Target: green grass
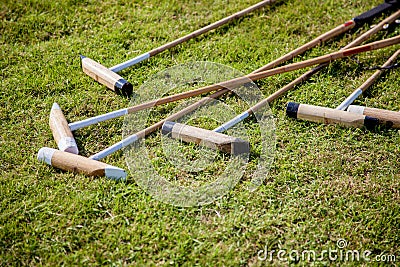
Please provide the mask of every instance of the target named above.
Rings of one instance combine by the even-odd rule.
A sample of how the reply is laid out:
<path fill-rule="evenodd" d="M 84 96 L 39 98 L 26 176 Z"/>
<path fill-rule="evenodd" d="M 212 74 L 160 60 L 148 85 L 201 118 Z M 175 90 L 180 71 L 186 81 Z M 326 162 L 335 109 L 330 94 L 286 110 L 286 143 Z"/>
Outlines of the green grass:
<path fill-rule="evenodd" d="M 336 62 L 270 105 L 276 120 L 276 154 L 270 171 L 263 185 L 255 193 L 249 193 L 241 181 L 230 193 L 214 203 L 202 207 L 179 208 L 158 202 L 139 187 L 130 174 L 126 183 L 64 172 L 37 162 L 36 153 L 43 146 L 56 147 L 47 122 L 52 102 L 58 102 L 70 122 L 128 106 L 129 99 L 118 96 L 90 79 L 81 71 L 79 53 L 110 66 L 156 47 L 255 3 L 255 1 L 145 1 L 83 1 L 5 0 L 0 3 L 0 67 L 1 71 L 0 118 L 0 165 L 0 261 L 3 266 L 38 265 L 175 265 L 226 266 L 284 264 L 276 259 L 273 263 L 257 260 L 257 253 L 267 245 L 269 250 L 314 250 L 335 249 L 337 239 L 344 238 L 348 243 L 348 250 L 372 250 L 372 255 L 393 254 L 400 260 L 399 155 L 400 131 L 392 129 L 365 130 L 322 125 L 290 119 L 285 116 L 285 104 L 289 101 L 335 107 L 373 72 L 363 68 L 381 64 L 395 51 L 395 47 L 372 52 Z M 150 76 L 169 67 L 191 61 L 210 61 L 226 65 L 248 73 L 381 2 L 377 1 L 340 1 L 292 0 L 268 7 L 167 51 L 120 73 L 138 89 Z M 74 132 L 82 155 L 88 156 L 120 140 L 122 135 L 123 119 L 117 119 Z M 398 98 L 399 73 L 395 70 L 388 72 L 355 103 L 394 111 L 400 109 Z M 366 25 L 312 50 L 299 57 L 296 61 L 336 51 L 370 26 Z M 269 95 L 305 71 L 296 71 L 256 82 L 264 94 Z M 107 163 L 126 168 L 123 153 L 117 153 L 105 159 Z M 395 36 L 399 28 L 377 34 L 374 40 Z M 145 141 L 157 152 L 159 135 L 155 134 Z M 342 266 L 359 264 L 354 262 L 341 262 Z M 251 128 L 255 122 L 249 119 L 246 125 Z M 234 103 L 234 97 L 228 97 L 226 101 Z M 253 138 L 257 138 L 257 131 L 252 129 Z M 310 263 L 299 261 L 299 266 Z"/>

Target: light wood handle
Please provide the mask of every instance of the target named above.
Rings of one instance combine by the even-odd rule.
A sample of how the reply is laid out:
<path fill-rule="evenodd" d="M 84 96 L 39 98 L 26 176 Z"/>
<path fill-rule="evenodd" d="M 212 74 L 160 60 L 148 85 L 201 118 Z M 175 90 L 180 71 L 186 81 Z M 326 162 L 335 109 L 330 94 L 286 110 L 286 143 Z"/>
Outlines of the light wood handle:
<path fill-rule="evenodd" d="M 320 44 L 353 28 L 357 24 L 351 20 L 315 38 L 309 42 L 284 55 L 281 57 L 256 70 L 251 73 L 255 73 L 263 71 L 274 68 L 284 62 L 287 61 Z"/>
<path fill-rule="evenodd" d="M 114 91 L 119 94 L 126 96 L 130 96 L 133 90 L 133 86 L 119 75 L 116 73 L 105 67 L 99 63 L 87 57 L 81 56 L 81 61 L 83 72 L 98 82 L 104 85 L 108 88 Z"/>
<path fill-rule="evenodd" d="M 79 152 L 76 142 L 72 133 L 68 125 L 68 123 L 61 109 L 57 103 L 54 103 L 51 110 L 49 120 L 49 124 L 55 141 L 56 141 L 58 147 L 61 151 L 70 152 L 68 153 L 78 154 Z"/>

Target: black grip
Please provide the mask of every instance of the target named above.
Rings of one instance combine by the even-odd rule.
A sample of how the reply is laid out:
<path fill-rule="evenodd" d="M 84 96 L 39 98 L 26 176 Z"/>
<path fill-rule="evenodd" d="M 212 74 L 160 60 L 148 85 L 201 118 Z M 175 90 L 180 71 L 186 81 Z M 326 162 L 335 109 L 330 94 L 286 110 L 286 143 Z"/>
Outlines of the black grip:
<path fill-rule="evenodd" d="M 391 9 L 396 9 L 399 5 L 399 4 L 398 0 L 385 0 L 385 2 L 368 11 L 367 11 L 356 17 L 352 20 L 358 25 L 360 25 L 370 21 L 374 18 Z"/>

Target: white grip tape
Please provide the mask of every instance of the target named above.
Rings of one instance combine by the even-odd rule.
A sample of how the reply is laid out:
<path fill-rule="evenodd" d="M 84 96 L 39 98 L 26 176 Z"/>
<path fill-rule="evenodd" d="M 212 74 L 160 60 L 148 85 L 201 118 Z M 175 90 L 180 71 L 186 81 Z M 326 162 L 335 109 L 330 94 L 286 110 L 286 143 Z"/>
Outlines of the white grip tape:
<path fill-rule="evenodd" d="M 229 129 L 238 123 L 242 121 L 249 116 L 249 113 L 247 111 L 240 114 L 231 120 L 227 122 L 213 130 L 215 132 L 221 133 Z"/>
<path fill-rule="evenodd" d="M 354 105 L 350 105 L 347 110 L 347 111 L 352 113 L 361 114 L 363 115 L 364 113 L 365 107 L 363 106 Z"/>
<path fill-rule="evenodd" d="M 114 72 L 118 72 L 122 70 L 138 63 L 149 58 L 150 56 L 150 54 L 148 53 L 144 53 L 132 59 L 119 64 L 114 66 L 110 68 L 109 69 Z"/>
<path fill-rule="evenodd" d="M 135 134 L 134 134 L 130 136 L 119 142 L 118 142 L 102 151 L 101 151 L 94 155 L 88 158 L 91 158 L 89 159 L 99 160 L 121 149 L 137 141 L 138 140 L 138 136 Z"/>
<path fill-rule="evenodd" d="M 109 165 L 105 168 L 105 175 L 107 178 L 119 180 L 120 179 L 125 180 L 126 178 L 126 173 L 123 169 Z"/>
<path fill-rule="evenodd" d="M 72 123 L 69 124 L 70 130 L 72 131 L 92 125 L 100 122 L 119 117 L 123 116 L 128 114 L 128 109 L 126 108 L 100 115 L 90 118 L 80 121 Z"/>
<path fill-rule="evenodd" d="M 73 153 L 71 151 L 77 150 L 77 145 L 75 139 L 71 137 L 64 137 L 60 139 L 58 143 L 58 148 L 62 151 L 70 152 Z"/>
<path fill-rule="evenodd" d="M 342 102 L 336 109 L 339 110 L 346 110 L 347 107 L 352 103 L 353 103 L 356 98 L 364 92 L 360 89 L 356 89 L 353 93 Z"/>
<path fill-rule="evenodd" d="M 51 148 L 44 147 L 39 150 L 37 158 L 40 162 L 44 162 L 49 165 L 51 165 L 51 161 L 54 153 L 56 150 Z"/>

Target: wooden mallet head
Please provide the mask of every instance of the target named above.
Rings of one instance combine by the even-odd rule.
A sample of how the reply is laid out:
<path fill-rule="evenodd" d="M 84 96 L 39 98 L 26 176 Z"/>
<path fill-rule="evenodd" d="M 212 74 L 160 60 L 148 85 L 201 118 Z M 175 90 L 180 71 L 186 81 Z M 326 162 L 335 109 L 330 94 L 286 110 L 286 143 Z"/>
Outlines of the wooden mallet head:
<path fill-rule="evenodd" d="M 133 90 L 133 86 L 126 80 L 116 73 L 97 62 L 91 59 L 81 55 L 81 63 L 83 72 L 98 82 L 106 86 L 110 89 L 114 91 L 118 94 L 128 97 L 132 95 Z"/>
<path fill-rule="evenodd" d="M 355 105 L 350 105 L 347 109 L 348 112 L 352 113 L 361 114 L 367 116 L 375 117 L 375 118 L 379 119 L 380 123 L 381 124 L 389 128 L 400 128 L 400 112 L 381 109 L 367 107 Z"/>
<path fill-rule="evenodd" d="M 372 129 L 379 124 L 379 120 L 376 118 L 360 114 L 356 114 L 345 111 L 339 110 L 323 107 L 311 105 L 295 103 L 296 102 L 289 102 L 286 108 L 286 112 L 288 116 L 293 118 L 315 122 L 327 124 L 337 124 L 342 126 L 351 127 L 365 127 L 368 129 Z"/>
<path fill-rule="evenodd" d="M 162 132 L 164 135 L 168 135 L 172 138 L 187 142 L 191 142 L 208 147 L 212 149 L 218 150 L 235 155 L 244 154 L 250 152 L 250 147 L 248 142 L 239 138 L 234 137 L 224 134 L 196 127 L 170 121 L 166 121 L 162 127 Z"/>
<path fill-rule="evenodd" d="M 37 157 L 39 161 L 47 163 L 47 164 L 62 170 L 77 173 L 81 173 L 90 176 L 100 177 L 103 176 L 115 180 L 126 180 L 126 173 L 123 169 L 98 161 L 87 158 L 82 156 L 60 151 L 56 149 L 44 147 L 39 150 Z"/>
<path fill-rule="evenodd" d="M 51 110 L 49 120 L 49 124 L 55 140 L 59 149 L 62 151 L 67 152 L 74 154 L 78 154 L 79 152 L 77 145 L 72 132 L 70 129 L 67 121 L 61 110 L 60 106 L 56 103 L 54 103 Z"/>

